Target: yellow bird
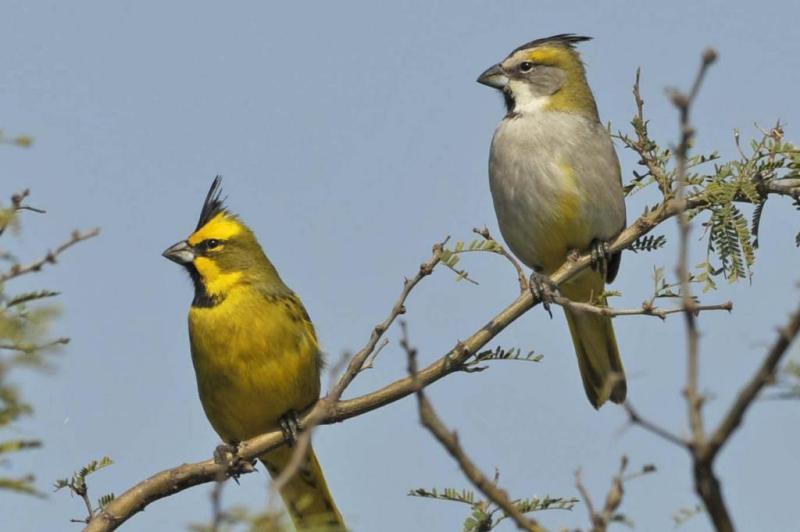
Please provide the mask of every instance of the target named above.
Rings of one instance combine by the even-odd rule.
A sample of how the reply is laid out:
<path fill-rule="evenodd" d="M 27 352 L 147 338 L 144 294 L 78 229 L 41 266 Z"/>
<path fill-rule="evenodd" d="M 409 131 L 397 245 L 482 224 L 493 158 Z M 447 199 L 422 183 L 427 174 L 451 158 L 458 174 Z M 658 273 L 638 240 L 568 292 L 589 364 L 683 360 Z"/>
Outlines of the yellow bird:
<path fill-rule="evenodd" d="M 274 266 L 266 256 L 252 231 L 236 216 L 227 210 L 220 198 L 222 179 L 218 176 L 214 180 L 205 200 L 196 229 L 187 239 L 168 248 L 162 255 L 186 268 L 194 284 L 194 297 L 188 316 L 191 351 L 201 403 L 213 428 L 225 442 L 232 445 L 260 434 L 292 425 L 297 414 L 316 402 L 320 393 L 320 372 L 323 362 L 312 322 L 298 296 L 284 284 Z M 308 453 L 300 469 L 280 492 L 297 530 L 345 530 L 344 521 L 332 497 L 313 449 L 309 447 Z M 290 458 L 293 449 L 283 446 L 260 457 L 272 477 L 279 475 Z"/>
<path fill-rule="evenodd" d="M 508 112 L 496 130 L 491 145 L 489 166 L 490 186 L 501 232 L 515 255 L 534 270 L 533 285 L 549 282 L 540 276 L 552 274 L 565 260 L 572 250 L 592 250 L 601 267 L 583 272 L 559 289 L 572 301 L 604 303 L 604 284 L 614 280 L 620 264 L 620 254 L 607 255 L 604 243 L 619 234 L 625 226 L 625 207 L 619 162 L 609 133 L 599 119 L 596 104 L 575 45 L 590 38 L 571 34 L 561 34 L 526 43 L 514 50 L 501 62 L 489 68 L 478 78 L 478 82 L 502 91 Z M 622 363 L 610 318 L 590 313 L 565 309 L 587 397 L 596 409 L 609 399 L 619 404 L 625 400 L 626 384 Z"/>

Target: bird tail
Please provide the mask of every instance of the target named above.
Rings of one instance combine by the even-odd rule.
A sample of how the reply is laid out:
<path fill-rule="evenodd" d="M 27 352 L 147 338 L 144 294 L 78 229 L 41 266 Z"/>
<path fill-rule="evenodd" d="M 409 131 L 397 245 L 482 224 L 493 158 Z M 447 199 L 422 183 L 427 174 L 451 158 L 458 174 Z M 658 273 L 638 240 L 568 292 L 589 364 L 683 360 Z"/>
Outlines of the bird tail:
<path fill-rule="evenodd" d="M 345 532 L 347 528 L 331 494 L 313 448 L 309 446 L 306 456 L 295 474 L 281 489 L 281 495 L 294 525 L 298 532 Z M 273 478 L 278 476 L 291 459 L 294 449 L 283 446 L 259 457 Z"/>
<path fill-rule="evenodd" d="M 618 404 L 625 401 L 627 386 L 623 367 L 615 336 L 611 319 L 594 313 L 578 311 L 565 308 L 565 313 L 577 356 L 585 392 L 592 405 L 597 409 L 609 399 Z M 576 302 L 589 302 L 594 298 L 595 302 L 602 297 L 601 304 L 607 303 L 603 296 L 604 282 L 601 274 L 592 270 L 588 270 L 560 288 L 563 295 Z"/>

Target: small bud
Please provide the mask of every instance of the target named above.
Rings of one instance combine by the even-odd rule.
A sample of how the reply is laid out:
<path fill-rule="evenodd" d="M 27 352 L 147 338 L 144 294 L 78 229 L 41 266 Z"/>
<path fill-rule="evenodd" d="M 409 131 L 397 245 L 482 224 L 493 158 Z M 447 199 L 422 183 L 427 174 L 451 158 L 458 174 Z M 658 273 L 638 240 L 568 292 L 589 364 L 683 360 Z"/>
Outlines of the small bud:
<path fill-rule="evenodd" d="M 689 104 L 689 97 L 685 94 L 677 90 L 672 90 L 669 95 L 673 104 L 677 107 L 681 109 L 686 109 Z"/>
<path fill-rule="evenodd" d="M 21 147 L 25 147 L 26 148 L 31 146 L 33 142 L 33 141 L 32 137 L 26 136 L 22 135 L 24 136 L 19 136 L 14 139 L 14 144 Z"/>
<path fill-rule="evenodd" d="M 718 58 L 718 54 L 716 50 L 712 48 L 708 48 L 703 52 L 702 59 L 705 65 L 709 65 L 715 62 Z"/>

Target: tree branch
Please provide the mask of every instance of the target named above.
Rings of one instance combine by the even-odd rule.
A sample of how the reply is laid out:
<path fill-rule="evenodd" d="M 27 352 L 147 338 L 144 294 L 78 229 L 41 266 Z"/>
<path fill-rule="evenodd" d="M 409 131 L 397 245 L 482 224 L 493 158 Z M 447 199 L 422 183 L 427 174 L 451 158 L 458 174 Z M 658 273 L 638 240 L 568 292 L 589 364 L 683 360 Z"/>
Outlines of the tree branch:
<path fill-rule="evenodd" d="M 199 484 L 213 481 L 226 466 L 211 459 L 202 462 L 186 464 L 162 471 L 138 483 L 117 497 L 96 514 L 86 531 L 106 531 L 113 530 L 152 502 Z M 426 386 L 450 374 L 461 370 L 465 361 L 469 359 L 516 319 L 540 302 L 527 290 L 482 327 L 441 357 L 418 372 L 417 379 L 422 386 Z M 328 397 L 321 398 L 312 411 L 301 417 L 301 424 L 308 426 L 314 412 L 328 411 L 319 424 L 328 424 L 342 421 L 371 411 L 401 399 L 415 392 L 415 386 L 410 377 L 402 378 L 375 391 L 352 399 L 330 402 Z M 419 281 L 430 273 L 438 262 L 438 253 L 435 246 L 434 257 L 420 267 L 418 275 L 405 283 L 401 296 L 387 319 L 374 328 L 366 347 L 356 353 L 337 386 L 353 380 L 388 327 L 404 310 L 403 303 L 411 290 Z M 677 215 L 681 206 L 672 198 L 644 214 L 609 243 L 609 251 L 613 253 L 621 251 L 661 223 Z M 238 455 L 243 461 L 251 460 L 285 443 L 281 431 L 273 431 L 242 442 L 238 449 Z M 569 280 L 591 265 L 591 254 L 585 254 L 567 261 L 550 277 L 557 286 Z M 707 203 L 703 198 L 691 197 L 684 202 L 688 208 L 704 207 Z"/>
<path fill-rule="evenodd" d="M 759 368 L 739 394 L 720 424 L 709 439 L 706 447 L 702 450 L 701 457 L 705 460 L 712 461 L 740 425 L 747 411 L 763 388 L 774 381 L 778 365 L 793 341 L 800 333 L 800 307 L 797 308 L 785 326 L 778 331 L 778 337 L 771 347 Z"/>
<path fill-rule="evenodd" d="M 688 153 L 695 132 L 690 120 L 690 112 L 708 68 L 716 60 L 717 54 L 713 49 L 708 49 L 703 55 L 700 67 L 688 96 L 675 90 L 672 94 L 672 100 L 680 114 L 681 140 L 676 150 L 677 172 L 677 199 L 682 205 L 677 217 L 680 231 L 679 257 L 676 269 L 680 280 L 687 334 L 687 383 L 685 391 L 691 429 L 694 443 L 701 446 L 705 438 L 702 414 L 702 398 L 698 390 L 699 374 L 699 336 L 696 324 L 695 302 L 691 293 L 689 265 L 689 236 L 691 228 L 684 197 L 687 184 Z"/>
<path fill-rule="evenodd" d="M 648 302 L 643 303 L 640 308 L 623 308 L 623 309 L 593 305 L 594 304 L 573 301 L 563 296 L 553 296 L 553 303 L 580 312 L 586 312 L 609 317 L 639 315 L 652 316 L 665 320 L 668 315 L 686 312 L 683 306 L 679 307 L 663 309 L 654 306 Z M 733 303 L 730 301 L 720 304 L 706 305 L 695 305 L 693 309 L 696 315 L 703 311 L 725 310 L 730 312 L 733 307 Z"/>
<path fill-rule="evenodd" d="M 11 205 L 10 210 L 12 211 L 10 216 L 0 226 L 0 236 L 3 234 L 13 219 L 15 213 L 22 210 L 26 210 L 42 214 L 46 213 L 46 211 L 41 209 L 30 206 L 22 203 L 30 194 L 30 189 L 26 189 L 19 193 L 16 193 L 11 196 Z"/>
<path fill-rule="evenodd" d="M 403 337 L 400 344 L 406 352 L 408 359 L 408 371 L 414 385 L 418 402 L 420 421 L 422 425 L 430 431 L 439 442 L 457 462 L 461 470 L 474 486 L 503 511 L 509 518 L 513 520 L 519 529 L 531 532 L 544 532 L 535 520 L 526 516 L 514 504 L 503 489 L 498 486 L 484 474 L 480 470 L 461 447 L 457 433 L 449 431 L 425 396 L 422 385 L 417 378 L 417 350 L 409 344 L 405 324 L 401 324 L 403 328 Z"/>
<path fill-rule="evenodd" d="M 0 272 L 0 284 L 12 279 L 27 274 L 40 271 L 46 264 L 55 264 L 59 255 L 69 248 L 78 243 L 96 236 L 100 233 L 100 228 L 95 228 L 83 233 L 79 231 L 73 231 L 69 240 L 63 243 L 54 250 L 49 252 L 43 257 L 27 265 L 15 264 L 7 272 Z"/>

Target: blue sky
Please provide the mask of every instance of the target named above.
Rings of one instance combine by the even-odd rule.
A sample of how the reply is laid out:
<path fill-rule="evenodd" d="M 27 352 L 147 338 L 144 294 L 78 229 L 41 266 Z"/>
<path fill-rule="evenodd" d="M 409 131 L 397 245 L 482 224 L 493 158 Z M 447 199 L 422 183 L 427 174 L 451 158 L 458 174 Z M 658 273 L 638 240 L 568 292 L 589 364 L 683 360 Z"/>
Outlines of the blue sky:
<path fill-rule="evenodd" d="M 42 488 L 102 454 L 113 456 L 117 464 L 90 479 L 94 495 L 121 491 L 162 468 L 208 458 L 218 441 L 199 406 L 189 354 L 185 317 L 192 291 L 188 278 L 159 253 L 191 231 L 212 176 L 223 174 L 230 207 L 249 223 L 288 284 L 302 296 L 330 358 L 361 346 L 397 297 L 404 275 L 411 275 L 443 236 L 469 240 L 474 225 L 497 231 L 485 173 L 489 140 L 503 112 L 500 98 L 473 79 L 523 41 L 569 31 L 595 37 L 581 47 L 603 120 L 625 129 L 635 109 L 630 91 L 636 68 L 642 66 L 642 88 L 654 137 L 669 143 L 677 138 L 677 117 L 663 93 L 667 86 L 687 87 L 706 45 L 720 52 L 696 107 L 697 146 L 734 157 L 733 128 L 752 136 L 754 125 L 786 121 L 788 138 L 798 140 L 796 90 L 800 80 L 795 2 L 712 1 L 693 3 L 479 1 L 266 3 L 154 2 L 7 2 L 0 18 L 0 128 L 37 139 L 29 151 L 5 147 L 0 154 L 1 195 L 30 186 L 33 204 L 48 210 L 47 216 L 26 216 L 23 238 L 12 241 L 20 256 L 33 258 L 75 229 L 102 226 L 102 236 L 71 251 L 58 266 L 14 286 L 59 288 L 65 312 L 54 333 L 73 337 L 50 375 L 19 373 L 16 377 L 36 406 L 36 415 L 18 426 L 20 435 L 44 438 L 46 446 L 1 466 L 8 475 L 35 470 Z M 695 505 L 686 453 L 626 424 L 623 410 L 611 406 L 595 412 L 584 398 L 563 315 L 551 320 L 539 308 L 517 321 L 492 344 L 534 350 L 546 356 L 540 364 L 497 363 L 481 375 L 451 375 L 428 392 L 441 414 L 485 472 L 498 468 L 504 485 L 514 496 L 575 496 L 573 472 L 580 467 L 591 491 L 601 500 L 623 453 L 635 467 L 653 462 L 660 471 L 630 484 L 622 510 L 643 530 L 669 530 L 676 510 Z M 315 446 L 341 510 L 355 531 L 459 530 L 466 507 L 406 497 L 414 487 L 468 487 L 453 461 L 418 424 L 414 401 L 407 400 L 318 432 Z M 710 394 L 708 420 L 715 421 L 753 369 L 797 298 L 797 217 L 786 201 L 776 200 L 766 210 L 754 280 L 704 295 L 705 302 L 735 301 L 734 313 L 702 315 L 702 389 Z M 717 464 L 730 508 L 741 530 L 787 530 L 795 526 L 796 480 L 799 476 L 797 403 L 758 403 Z M 481 284 L 456 283 L 446 270 L 425 281 L 407 303 L 409 329 L 424 364 L 439 356 L 515 298 L 517 278 L 499 258 L 475 256 L 461 262 Z M 633 317 L 614 321 L 629 377 L 629 397 L 643 414 L 685 434 L 683 322 Z M 45 500 L 0 496 L 3 529 L 16 531 L 69 530 L 69 518 L 82 516 L 80 501 L 60 492 Z M 155 503 L 125 526 L 125 530 L 176 530 L 210 516 L 207 485 Z M 653 265 L 674 265 L 674 239 L 664 252 L 625 256 L 615 288 L 624 293 L 617 306 L 636 306 L 649 295 Z M 349 394 L 365 393 L 405 374 L 405 361 L 394 330 L 374 369 L 358 377 Z M 225 489 L 225 504 L 263 505 L 267 494 L 265 475 L 251 475 Z M 571 511 L 540 515 L 548 526 L 587 526 L 584 507 Z M 628 200 L 629 222 L 656 196 L 644 193 Z M 688 532 L 710 529 L 704 515 L 681 527 Z M 635 158 L 620 150 L 625 177 L 635 168 Z M 704 246 L 697 242 L 692 260 L 701 261 Z"/>

